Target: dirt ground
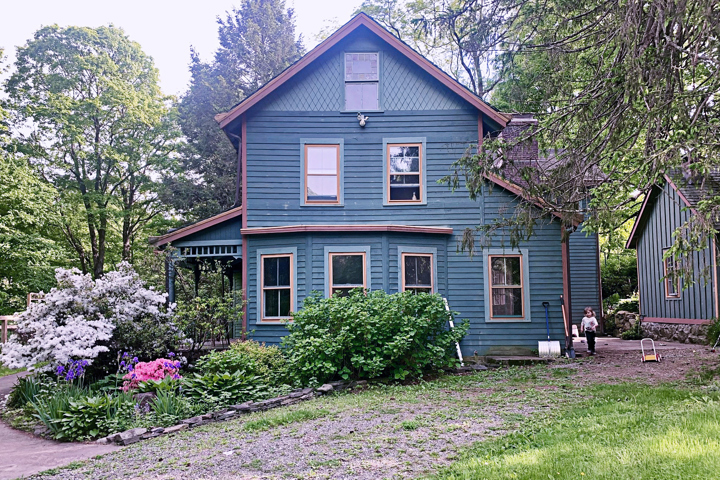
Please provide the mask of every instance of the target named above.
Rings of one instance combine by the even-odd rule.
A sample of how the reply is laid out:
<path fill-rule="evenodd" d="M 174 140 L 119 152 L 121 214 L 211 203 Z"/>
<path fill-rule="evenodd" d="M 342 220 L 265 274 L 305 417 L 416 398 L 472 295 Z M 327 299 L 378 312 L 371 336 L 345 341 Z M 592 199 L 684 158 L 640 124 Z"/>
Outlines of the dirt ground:
<path fill-rule="evenodd" d="M 655 342 L 656 349 L 662 358 L 661 362 L 641 363 L 640 341 L 598 337 L 596 347 L 597 355 L 582 359 L 578 362 L 563 364 L 569 368 L 576 368 L 579 374 L 575 380 L 580 384 L 592 383 L 617 383 L 625 381 L 633 381 L 652 384 L 690 380 L 701 373 L 704 368 L 717 368 L 720 364 L 720 354 L 711 352 L 710 346 L 661 342 Z M 581 340 L 575 339 L 575 352 L 582 353 L 587 348 Z"/>

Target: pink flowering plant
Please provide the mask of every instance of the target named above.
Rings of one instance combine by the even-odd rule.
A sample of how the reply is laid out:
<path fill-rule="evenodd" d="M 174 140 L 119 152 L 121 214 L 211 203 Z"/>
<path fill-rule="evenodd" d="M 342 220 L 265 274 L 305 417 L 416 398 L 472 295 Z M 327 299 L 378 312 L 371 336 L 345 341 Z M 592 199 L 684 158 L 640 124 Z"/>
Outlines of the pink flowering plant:
<path fill-rule="evenodd" d="M 181 362 L 163 358 L 159 358 L 150 362 L 139 362 L 129 365 L 127 374 L 123 376 L 124 383 L 122 389 L 126 392 L 130 390 L 137 390 L 142 382 L 154 381 L 159 382 L 167 378 L 175 380 L 180 379 L 179 371 L 181 367 Z"/>

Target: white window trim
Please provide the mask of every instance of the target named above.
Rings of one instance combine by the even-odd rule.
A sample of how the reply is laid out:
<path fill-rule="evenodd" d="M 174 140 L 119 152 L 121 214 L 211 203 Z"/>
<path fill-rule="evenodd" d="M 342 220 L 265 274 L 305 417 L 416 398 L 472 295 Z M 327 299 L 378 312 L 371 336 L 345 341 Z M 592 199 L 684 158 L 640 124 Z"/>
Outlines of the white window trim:
<path fill-rule="evenodd" d="M 383 73 L 383 56 L 381 51 L 371 50 L 373 51 L 344 51 L 342 57 L 342 100 L 341 113 L 359 113 L 355 110 L 346 110 L 346 83 L 370 83 L 375 81 L 366 80 L 360 81 L 349 81 L 345 79 L 346 65 L 346 54 L 359 53 L 357 54 L 377 53 L 378 57 L 378 80 L 376 81 L 378 85 L 378 108 L 364 110 L 360 113 L 373 113 L 384 112 L 382 99 L 383 91 L 382 81 L 381 81 Z"/>
<path fill-rule="evenodd" d="M 484 301 L 485 319 L 485 323 L 526 323 L 531 322 L 530 285 L 529 264 L 528 249 L 507 250 L 503 249 L 484 249 L 483 254 Z M 491 307 L 489 261 L 489 256 L 516 255 L 522 256 L 522 262 L 523 302 L 523 317 L 491 318 Z"/>
<path fill-rule="evenodd" d="M 262 261 L 262 256 L 269 255 L 292 255 L 292 262 L 291 267 L 292 271 L 291 278 L 291 286 L 292 290 L 291 297 L 291 311 L 295 311 L 298 307 L 297 263 L 297 247 L 288 247 L 286 248 L 276 248 L 258 249 L 256 255 L 257 255 L 256 274 L 257 279 L 256 302 L 256 324 L 263 325 L 276 325 L 291 321 L 291 319 L 263 320 L 263 296 L 262 273 L 263 266 Z"/>
<path fill-rule="evenodd" d="M 402 259 L 403 254 L 410 255 L 416 254 L 421 255 L 432 255 L 432 272 L 433 288 L 432 293 L 438 293 L 437 260 L 437 248 L 404 246 L 398 246 L 398 292 L 403 292 L 403 272 L 404 268 Z"/>
<path fill-rule="evenodd" d="M 365 264 L 366 282 L 365 287 L 367 291 L 371 290 L 371 246 L 326 246 L 324 249 L 324 277 L 325 297 L 330 298 L 330 264 L 329 260 L 330 254 L 349 254 L 364 253 L 366 265 Z"/>

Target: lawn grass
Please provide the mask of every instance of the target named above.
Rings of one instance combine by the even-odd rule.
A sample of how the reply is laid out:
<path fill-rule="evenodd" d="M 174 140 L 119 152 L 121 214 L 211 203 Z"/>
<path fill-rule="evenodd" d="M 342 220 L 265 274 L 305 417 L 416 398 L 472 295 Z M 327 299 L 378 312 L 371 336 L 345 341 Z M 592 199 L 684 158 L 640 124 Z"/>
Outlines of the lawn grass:
<path fill-rule="evenodd" d="M 717 478 L 720 473 L 720 396 L 717 392 L 711 393 L 668 386 L 653 387 L 635 384 L 622 384 L 585 389 L 588 398 L 565 410 L 556 411 L 543 417 L 528 420 L 516 432 L 478 444 L 464 453 L 459 461 L 432 478 L 449 480 L 468 479 L 605 479 L 609 480 L 652 479 L 696 479 Z"/>
<path fill-rule="evenodd" d="M 4 366 L 4 365 L 0 363 L 0 377 L 2 377 L 16 373 L 23 371 L 23 369 L 11 369 Z"/>
<path fill-rule="evenodd" d="M 267 430 L 274 427 L 315 419 L 328 415 L 330 411 L 322 409 L 300 409 L 288 411 L 282 410 L 267 412 L 260 418 L 243 423 L 243 430 L 252 432 Z"/>

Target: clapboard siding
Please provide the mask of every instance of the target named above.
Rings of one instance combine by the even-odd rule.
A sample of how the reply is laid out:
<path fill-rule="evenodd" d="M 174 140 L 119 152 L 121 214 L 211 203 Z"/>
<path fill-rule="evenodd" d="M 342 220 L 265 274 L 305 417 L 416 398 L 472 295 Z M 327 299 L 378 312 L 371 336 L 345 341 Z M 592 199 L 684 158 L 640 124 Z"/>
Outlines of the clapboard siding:
<path fill-rule="evenodd" d="M 601 313 L 599 275 L 599 265 L 598 260 L 599 250 L 598 237 L 597 233 L 585 233 L 581 225 L 577 231 L 570 235 L 570 259 L 572 311 L 572 321 L 578 325 L 584 315 L 584 307 L 592 307 L 598 317 Z"/>
<path fill-rule="evenodd" d="M 202 230 L 196 233 L 183 237 L 181 241 L 174 242 L 173 245 L 191 244 L 193 242 L 206 242 L 217 241 L 240 240 L 241 221 L 240 216 Z"/>
<path fill-rule="evenodd" d="M 655 197 L 652 204 L 647 206 L 651 209 L 643 226 L 637 243 L 638 273 L 641 313 L 650 317 L 696 319 L 709 319 L 714 316 L 715 304 L 712 277 L 702 275 L 702 271 L 712 264 L 712 253 L 709 247 L 692 255 L 692 259 L 696 283 L 681 291 L 679 299 L 668 299 L 665 295 L 663 259 L 663 250 L 672 246 L 673 242 L 672 233 L 690 218 L 691 213 L 673 188 L 667 182 L 663 188 L 651 193 Z"/>

